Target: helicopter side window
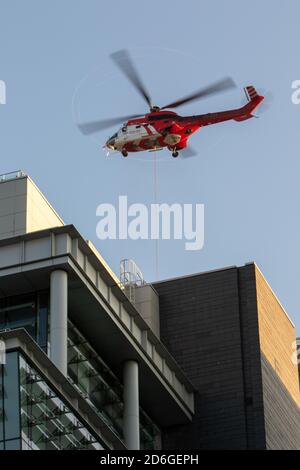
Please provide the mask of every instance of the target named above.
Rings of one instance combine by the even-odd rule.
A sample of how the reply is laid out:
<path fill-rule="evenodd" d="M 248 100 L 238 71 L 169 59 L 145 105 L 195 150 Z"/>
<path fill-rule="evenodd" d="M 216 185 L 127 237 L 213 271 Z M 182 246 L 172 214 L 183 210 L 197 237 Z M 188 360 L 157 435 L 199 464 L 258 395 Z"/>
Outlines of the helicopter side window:
<path fill-rule="evenodd" d="M 141 126 L 142 125 L 136 125 L 136 129 L 139 129 Z"/>
<path fill-rule="evenodd" d="M 170 114 L 160 114 L 156 115 L 153 115 L 148 117 L 149 120 L 155 120 L 174 119 L 174 115 Z"/>

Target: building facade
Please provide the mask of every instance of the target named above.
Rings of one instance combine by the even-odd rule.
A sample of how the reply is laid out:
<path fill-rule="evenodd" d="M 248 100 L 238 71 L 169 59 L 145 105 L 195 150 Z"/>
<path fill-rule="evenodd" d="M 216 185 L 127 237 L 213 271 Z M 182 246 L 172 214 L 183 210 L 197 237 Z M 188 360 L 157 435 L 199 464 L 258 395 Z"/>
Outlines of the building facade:
<path fill-rule="evenodd" d="M 21 172 L 0 176 L 0 357 L 2 361 L 0 377 L 0 449 L 113 449 L 117 450 L 136 449 L 294 449 L 300 447 L 300 401 L 297 362 L 292 359 L 295 345 L 295 328 L 256 265 L 251 264 L 150 284 L 134 282 L 124 269 L 122 283 L 91 243 L 85 240 L 73 225 L 66 225 L 29 177 Z"/>
<path fill-rule="evenodd" d="M 0 177 L 0 320 L 1 340 L 6 349 L 6 363 L 2 365 L 0 388 L 2 401 L 0 443 L 2 448 L 66 449 L 81 448 L 126 449 L 160 449 L 162 428 L 191 422 L 194 411 L 194 389 L 174 359 L 125 293 L 119 281 L 90 242 L 85 241 L 73 226 L 65 224 L 28 176 L 19 172 Z M 141 300 L 147 311 L 148 300 L 142 295 Z"/>
<path fill-rule="evenodd" d="M 241 267 L 234 267 L 162 282 L 154 285 L 160 300 L 161 338 L 196 388 L 195 399 L 195 416 L 191 425 L 175 427 L 163 435 L 164 448 L 175 448 L 179 446 L 207 449 L 300 449 L 300 400 L 297 358 L 295 353 L 296 343 L 295 327 L 254 262 Z"/>

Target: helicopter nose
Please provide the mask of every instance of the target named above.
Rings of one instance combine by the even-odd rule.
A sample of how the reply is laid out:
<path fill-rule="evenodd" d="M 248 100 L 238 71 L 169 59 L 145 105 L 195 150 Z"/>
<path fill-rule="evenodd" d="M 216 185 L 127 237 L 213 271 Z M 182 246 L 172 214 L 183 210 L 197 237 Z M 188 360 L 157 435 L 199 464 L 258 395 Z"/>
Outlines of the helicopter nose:
<path fill-rule="evenodd" d="M 106 143 L 106 147 L 112 150 L 114 150 L 115 139 L 110 138 Z"/>

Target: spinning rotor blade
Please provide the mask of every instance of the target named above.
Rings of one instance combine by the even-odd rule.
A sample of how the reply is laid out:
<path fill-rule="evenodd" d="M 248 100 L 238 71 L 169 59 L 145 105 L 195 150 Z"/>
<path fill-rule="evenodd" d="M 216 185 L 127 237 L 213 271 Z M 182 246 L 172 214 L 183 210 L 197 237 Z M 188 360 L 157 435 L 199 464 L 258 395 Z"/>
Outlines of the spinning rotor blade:
<path fill-rule="evenodd" d="M 219 81 L 196 92 L 181 99 L 171 103 L 160 109 L 174 108 L 190 102 L 196 100 L 209 96 L 222 92 L 235 87 L 235 83 L 232 78 L 228 77 Z"/>
<path fill-rule="evenodd" d="M 131 59 L 127 50 L 120 50 L 110 55 L 111 58 L 119 68 L 123 72 L 127 78 L 134 86 L 147 103 L 151 110 L 152 105 L 150 96 L 145 87 Z"/>
<path fill-rule="evenodd" d="M 129 115 L 131 116 L 126 116 L 113 118 L 104 120 L 92 121 L 80 124 L 78 126 L 81 132 L 85 135 L 89 135 L 105 129 L 120 123 L 123 122 L 130 120 L 128 119 L 133 119 L 140 116 L 141 115 Z"/>

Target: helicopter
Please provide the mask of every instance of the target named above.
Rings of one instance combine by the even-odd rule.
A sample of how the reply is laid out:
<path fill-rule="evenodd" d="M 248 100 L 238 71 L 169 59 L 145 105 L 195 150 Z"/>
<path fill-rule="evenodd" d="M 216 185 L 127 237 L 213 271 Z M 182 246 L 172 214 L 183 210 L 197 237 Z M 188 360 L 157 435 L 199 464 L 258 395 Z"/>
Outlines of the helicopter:
<path fill-rule="evenodd" d="M 246 86 L 244 89 L 247 101 L 242 107 L 225 111 L 189 116 L 181 116 L 172 110 L 179 106 L 229 90 L 236 86 L 232 78 L 226 77 L 187 96 L 162 107 L 153 104 L 150 96 L 139 75 L 127 50 L 121 50 L 113 53 L 110 57 L 135 88 L 149 106 L 149 112 L 144 115 L 132 115 L 83 123 L 79 124 L 79 128 L 84 135 L 89 135 L 113 126 L 123 122 L 122 126 L 106 142 L 103 148 L 109 151 L 118 151 L 126 158 L 130 152 L 153 151 L 160 150 L 164 148 L 168 149 L 175 158 L 180 154 L 184 156 L 194 156 L 195 152 L 188 145 L 189 138 L 202 127 L 232 120 L 239 122 L 255 117 L 254 112 L 265 98 L 258 94 L 254 86 Z"/>

